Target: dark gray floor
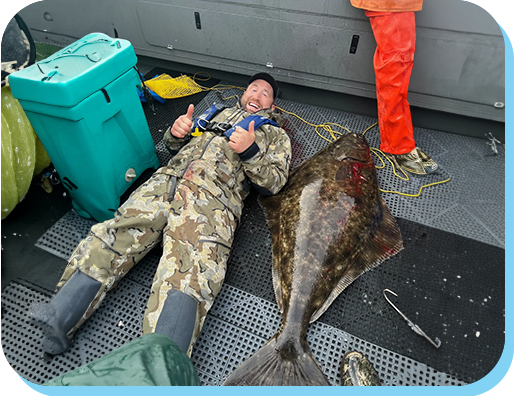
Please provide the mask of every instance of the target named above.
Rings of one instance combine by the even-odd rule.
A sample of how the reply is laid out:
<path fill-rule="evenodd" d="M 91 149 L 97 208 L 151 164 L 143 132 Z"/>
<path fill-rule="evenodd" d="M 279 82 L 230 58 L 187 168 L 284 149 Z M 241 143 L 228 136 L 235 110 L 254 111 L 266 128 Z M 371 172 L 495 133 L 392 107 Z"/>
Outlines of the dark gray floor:
<path fill-rule="evenodd" d="M 412 198 L 391 194 L 384 195 L 393 213 L 399 220 L 408 249 L 400 256 L 361 278 L 338 299 L 328 313 L 310 328 L 309 340 L 317 360 L 333 384 L 339 384 L 338 367 L 342 354 L 350 348 L 364 351 L 376 366 L 385 385 L 457 385 L 478 380 L 493 367 L 502 349 L 504 314 L 504 151 L 497 156 L 492 154 L 486 140 L 417 127 L 415 132 L 417 141 L 441 164 L 442 172 L 434 181 L 452 177 L 449 183 L 424 189 L 421 197 Z M 72 249 L 85 234 L 90 224 L 70 211 L 71 206 L 61 186 L 48 196 L 35 183 L 25 199 L 2 224 L 2 307 L 3 313 L 2 342 L 6 356 L 23 376 L 37 383 L 92 360 L 138 336 L 141 317 L 158 255 L 149 255 L 146 264 L 135 268 L 81 331 L 72 350 L 48 363 L 41 360 L 37 334 L 38 330 L 28 326 L 21 337 L 18 324 L 26 321 L 25 310 L 33 299 L 48 299 Z M 269 236 L 257 203 L 250 197 L 239 234 L 230 262 L 226 283 L 207 321 L 192 358 L 203 384 L 217 385 L 247 356 L 261 345 L 276 331 L 279 317 L 271 289 Z M 375 122 L 375 118 L 281 98 L 277 105 L 314 123 L 337 122 L 355 132 L 363 131 Z M 314 134 L 313 128 L 286 115 L 286 126 L 294 144 L 294 166 L 313 155 L 327 143 Z M 442 340 L 442 349 L 437 350 L 409 329 L 405 322 L 387 306 L 379 291 L 387 285 L 405 298 L 407 311 L 429 334 Z M 408 182 L 400 182 L 386 169 L 379 172 L 381 188 L 415 193 L 428 179 L 413 178 Z M 214 91 L 196 105 L 196 115 L 219 97 Z M 163 130 L 163 121 L 146 110 L 151 130 Z M 371 129 L 366 135 L 373 147 L 378 145 L 377 129 Z M 182 99 L 181 104 L 164 110 L 181 114 L 188 102 Z M 474 361 L 468 358 L 472 350 L 477 354 Z M 482 318 L 476 325 L 471 318 Z M 482 358 L 489 364 L 478 364 Z M 254 251 L 248 248 L 257 242 Z"/>

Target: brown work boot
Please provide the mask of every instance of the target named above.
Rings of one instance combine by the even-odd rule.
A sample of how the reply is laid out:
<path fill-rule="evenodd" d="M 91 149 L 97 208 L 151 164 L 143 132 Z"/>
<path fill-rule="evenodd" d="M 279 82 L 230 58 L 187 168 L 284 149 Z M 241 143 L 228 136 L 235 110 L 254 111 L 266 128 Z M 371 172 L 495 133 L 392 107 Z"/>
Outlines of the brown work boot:
<path fill-rule="evenodd" d="M 424 175 L 436 172 L 438 169 L 438 164 L 418 147 L 415 147 L 411 152 L 404 154 L 393 154 L 385 153 L 390 159 L 394 159 L 398 166 L 404 170 L 411 173 L 419 175 Z"/>

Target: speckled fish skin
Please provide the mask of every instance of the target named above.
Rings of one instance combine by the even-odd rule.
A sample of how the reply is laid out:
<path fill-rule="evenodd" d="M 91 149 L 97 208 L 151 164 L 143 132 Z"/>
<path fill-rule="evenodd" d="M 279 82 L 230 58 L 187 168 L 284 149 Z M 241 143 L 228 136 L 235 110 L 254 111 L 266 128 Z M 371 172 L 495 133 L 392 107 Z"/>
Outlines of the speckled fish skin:
<path fill-rule="evenodd" d="M 363 355 L 356 351 L 352 351 L 345 354 L 342 360 L 340 371 L 341 377 L 341 386 L 381 386 L 381 382 L 377 373 L 371 362 Z"/>
<path fill-rule="evenodd" d="M 373 268 L 402 249 L 402 239 L 397 225 L 379 192 L 375 167 L 368 144 L 364 137 L 352 133 L 343 136 L 297 168 L 282 191 L 274 197 L 262 199 L 261 204 L 265 208 L 272 238 L 273 264 L 273 280 L 277 301 L 283 315 L 281 327 L 268 343 L 226 379 L 224 385 L 330 385 L 312 357 L 306 338 L 309 323 L 319 318 L 342 291 L 364 272 Z"/>

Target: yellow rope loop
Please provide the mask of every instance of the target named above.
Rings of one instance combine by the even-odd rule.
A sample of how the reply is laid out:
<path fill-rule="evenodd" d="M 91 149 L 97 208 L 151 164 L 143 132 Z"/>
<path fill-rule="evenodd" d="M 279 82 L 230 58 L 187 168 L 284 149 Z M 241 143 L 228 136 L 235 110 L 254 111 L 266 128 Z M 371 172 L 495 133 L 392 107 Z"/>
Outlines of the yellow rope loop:
<path fill-rule="evenodd" d="M 350 133 L 349 129 L 338 124 L 330 122 L 325 123 L 316 125 L 307 121 L 298 115 L 276 106 L 277 109 L 289 115 L 291 115 L 297 118 L 308 125 L 314 127 L 316 132 L 318 136 L 330 143 L 338 139 L 335 135 L 343 135 L 343 133 L 334 130 L 331 126 L 335 126 L 341 129 Z M 319 132 L 319 128 L 324 129 L 330 135 L 333 140 L 330 140 L 324 136 Z"/>
<path fill-rule="evenodd" d="M 380 159 L 383 165 L 384 166 L 376 166 L 376 169 L 384 169 L 386 166 L 385 162 L 383 161 L 382 156 L 387 159 L 390 163 L 392 167 L 392 170 L 395 176 L 396 176 L 402 180 L 407 181 L 409 181 L 409 177 L 407 173 L 401 168 L 398 169 L 403 173 L 404 177 L 404 178 L 397 174 L 396 169 L 395 163 L 387 156 L 380 150 L 376 148 L 370 148 L 373 153 Z M 379 154 L 379 153 L 383 155 L 379 155 Z"/>
<path fill-rule="evenodd" d="M 445 183 L 450 181 L 451 179 L 452 178 L 448 178 L 448 179 L 441 181 L 436 182 L 421 186 L 418 193 L 416 194 L 408 194 L 402 193 L 395 191 L 390 191 L 379 189 L 381 192 L 386 193 L 391 193 L 400 195 L 408 197 L 418 197 L 421 195 L 422 189 L 432 186 Z"/>
<path fill-rule="evenodd" d="M 370 129 L 371 129 L 375 126 L 378 125 L 378 122 L 377 122 L 373 124 L 366 129 L 362 134 L 363 137 Z"/>
<path fill-rule="evenodd" d="M 235 86 L 219 84 L 211 88 L 206 88 L 206 90 L 211 90 L 220 91 L 232 89 L 237 89 L 242 91 L 243 93 L 246 89 L 246 88 Z M 225 101 L 233 98 L 237 98 L 241 95 L 232 95 L 228 97 L 221 97 L 221 99 Z"/>
<path fill-rule="evenodd" d="M 207 72 L 201 71 L 200 72 L 196 72 L 193 76 L 193 80 L 198 81 L 207 81 L 211 79 L 211 75 Z M 202 74 L 203 73 L 207 75 L 207 78 L 203 78 L 197 77 L 198 74 Z"/>

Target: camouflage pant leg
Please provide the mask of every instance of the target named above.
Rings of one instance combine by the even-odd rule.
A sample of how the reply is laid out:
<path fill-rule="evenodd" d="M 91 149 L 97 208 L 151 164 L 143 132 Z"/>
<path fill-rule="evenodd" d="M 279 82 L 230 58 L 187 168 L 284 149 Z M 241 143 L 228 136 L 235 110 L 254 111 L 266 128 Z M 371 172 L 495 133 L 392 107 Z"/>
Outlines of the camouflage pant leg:
<path fill-rule="evenodd" d="M 97 309 L 108 291 L 161 240 L 163 230 L 166 224 L 170 204 L 168 200 L 170 185 L 170 176 L 159 174 L 152 177 L 145 183 L 132 193 L 128 200 L 121 206 L 113 219 L 94 225 L 89 234 L 78 246 L 72 254 L 65 270 L 57 286 L 56 293 L 67 282 L 77 269 L 103 284 L 81 320 L 69 331 L 70 335 Z"/>
<path fill-rule="evenodd" d="M 143 334 L 153 333 L 169 292 L 173 289 L 179 290 L 195 299 L 199 303 L 194 333 L 188 352 L 190 357 L 192 347 L 198 336 L 204 323 L 207 313 L 211 307 L 216 296 L 220 290 L 225 277 L 226 267 L 237 223 L 237 219 L 223 204 L 208 193 L 192 185 L 180 184 L 177 189 L 170 213 L 167 227 L 164 233 L 164 247 L 163 254 L 155 276 L 150 297 L 144 317 L 143 328 Z"/>

